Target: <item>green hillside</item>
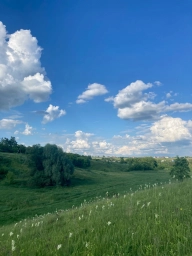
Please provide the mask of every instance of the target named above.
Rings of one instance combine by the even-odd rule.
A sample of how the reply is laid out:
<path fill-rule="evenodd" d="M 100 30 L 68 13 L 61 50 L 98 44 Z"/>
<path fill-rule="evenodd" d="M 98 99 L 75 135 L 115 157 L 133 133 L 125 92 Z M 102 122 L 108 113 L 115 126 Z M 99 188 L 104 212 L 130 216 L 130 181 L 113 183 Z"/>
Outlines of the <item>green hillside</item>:
<path fill-rule="evenodd" d="M 0 250 L 2 256 L 13 255 L 39 255 L 62 255 L 83 256 L 87 255 L 102 256 L 124 255 L 129 256 L 141 255 L 146 256 L 180 256 L 191 255 L 192 249 L 191 239 L 192 235 L 192 181 L 190 180 L 176 184 L 170 184 L 158 186 L 154 183 L 150 189 L 148 185 L 140 186 L 137 191 L 115 196 L 111 198 L 106 193 L 105 198 L 99 197 L 96 202 L 88 203 L 86 200 L 80 207 L 65 211 L 58 210 L 51 214 L 49 213 L 31 219 L 27 219 L 14 224 L 5 226 L 0 228 L 1 239 L 0 240 Z"/>
<path fill-rule="evenodd" d="M 126 172 L 126 165 L 118 163 L 110 163 L 110 164 L 100 161 L 92 160 L 91 167 L 84 169 L 76 168 L 72 180 L 70 187 L 61 187 L 33 188 L 26 187 L 26 184 L 30 170 L 28 164 L 28 156 L 23 154 L 4 153 L 0 153 L 1 156 L 8 158 L 11 162 L 10 167 L 15 176 L 13 184 L 6 184 L 5 180 L 0 183 L 0 223 L 1 225 L 15 222 L 28 217 L 32 217 L 36 214 L 42 214 L 55 211 L 57 209 L 68 209 L 73 206 L 78 206 L 85 200 L 94 200 L 99 196 L 104 196 L 108 190 L 109 196 L 120 193 L 124 193 L 127 191 L 138 189 L 139 185 L 160 182 L 166 182 L 170 179 L 168 172 L 164 170 L 160 171 L 144 171 Z"/>

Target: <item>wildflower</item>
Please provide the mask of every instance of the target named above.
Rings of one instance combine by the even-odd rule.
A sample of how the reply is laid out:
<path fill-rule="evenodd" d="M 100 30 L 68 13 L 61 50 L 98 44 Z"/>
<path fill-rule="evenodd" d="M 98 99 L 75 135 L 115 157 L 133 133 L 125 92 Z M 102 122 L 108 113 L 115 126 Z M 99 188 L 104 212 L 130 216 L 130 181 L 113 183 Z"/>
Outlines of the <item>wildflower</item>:
<path fill-rule="evenodd" d="M 13 232 L 10 232 L 10 236 L 14 235 L 13 234 Z"/>
<path fill-rule="evenodd" d="M 145 205 L 144 203 L 141 208 L 142 209 Z"/>
<path fill-rule="evenodd" d="M 12 242 L 12 250 L 13 252 L 16 248 L 15 245 L 15 241 L 13 239 Z"/>
<path fill-rule="evenodd" d="M 130 195 L 133 196 L 135 194 L 133 193 Z"/>
<path fill-rule="evenodd" d="M 69 233 L 69 238 L 73 237 L 72 236 L 72 233 Z"/>
<path fill-rule="evenodd" d="M 79 220 L 81 220 L 81 217 L 79 215 Z"/>
<path fill-rule="evenodd" d="M 2 233 L 2 236 L 4 236 L 4 233 Z"/>
<path fill-rule="evenodd" d="M 86 242 L 85 247 L 88 248 L 89 246 L 89 242 Z"/>
<path fill-rule="evenodd" d="M 106 207 L 103 205 L 102 208 L 103 209 Z"/>
<path fill-rule="evenodd" d="M 158 214 L 155 214 L 155 215 L 156 220 L 159 216 Z"/>
<path fill-rule="evenodd" d="M 98 205 L 96 205 L 96 210 L 98 207 Z"/>
<path fill-rule="evenodd" d="M 112 224 L 111 223 L 109 220 L 107 223 L 108 226 Z"/>
<path fill-rule="evenodd" d="M 124 198 L 126 198 L 126 195 L 124 195 Z"/>
<path fill-rule="evenodd" d="M 137 205 L 141 204 L 140 203 L 140 201 L 137 201 Z"/>
<path fill-rule="evenodd" d="M 148 202 L 147 205 L 148 206 L 152 203 L 150 202 Z"/>
<path fill-rule="evenodd" d="M 17 238 L 19 238 L 19 235 L 17 233 Z"/>
<path fill-rule="evenodd" d="M 59 250 L 62 246 L 62 244 L 60 244 L 57 246 L 57 250 Z"/>

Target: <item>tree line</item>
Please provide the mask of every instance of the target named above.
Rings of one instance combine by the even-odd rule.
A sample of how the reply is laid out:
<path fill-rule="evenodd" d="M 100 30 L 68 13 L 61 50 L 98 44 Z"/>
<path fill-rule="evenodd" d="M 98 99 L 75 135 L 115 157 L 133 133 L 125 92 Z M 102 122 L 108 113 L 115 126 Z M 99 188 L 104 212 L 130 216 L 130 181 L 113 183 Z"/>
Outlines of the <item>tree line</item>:
<path fill-rule="evenodd" d="M 82 156 L 77 154 L 67 153 L 63 152 L 62 148 L 58 147 L 57 145 L 47 144 L 44 147 L 39 144 L 27 147 L 23 145 L 19 145 L 15 139 L 15 137 L 11 137 L 10 139 L 6 138 L 2 138 L 0 142 L 0 152 L 15 153 L 20 153 L 28 155 L 28 164 L 30 168 L 30 173 L 29 184 L 33 186 L 43 187 L 50 186 L 69 186 L 71 182 L 71 178 L 74 172 L 74 167 L 85 168 L 89 167 L 91 163 L 91 156 Z M 9 172 L 10 160 L 0 156 L 0 180 L 5 178 L 7 176 L 14 176 Z"/>

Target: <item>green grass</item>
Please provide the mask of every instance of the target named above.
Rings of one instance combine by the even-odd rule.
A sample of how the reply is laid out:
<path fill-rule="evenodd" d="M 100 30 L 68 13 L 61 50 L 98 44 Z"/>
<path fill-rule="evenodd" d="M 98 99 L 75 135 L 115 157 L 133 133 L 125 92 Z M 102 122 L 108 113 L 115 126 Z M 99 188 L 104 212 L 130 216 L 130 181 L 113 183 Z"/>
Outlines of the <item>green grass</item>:
<path fill-rule="evenodd" d="M 12 185 L 7 185 L 2 182 L 0 184 L 0 225 L 10 224 L 28 217 L 32 217 L 36 214 L 42 214 L 55 211 L 57 209 L 68 209 L 73 206 L 78 206 L 85 200 L 94 200 L 99 196 L 104 196 L 108 190 L 110 196 L 119 193 L 124 193 L 132 188 L 132 190 L 137 190 L 139 185 L 147 183 L 164 182 L 169 180 L 169 173 L 164 171 L 132 172 L 125 172 L 126 165 L 118 163 L 106 163 L 102 161 L 92 161 L 92 164 L 90 168 L 86 170 L 80 169 L 76 169 L 72 179 L 72 183 L 70 187 L 58 187 L 56 188 L 52 187 L 40 189 L 28 188 L 26 184 L 30 170 L 27 164 L 28 162 L 28 156 L 21 154 L 0 153 L 0 156 L 10 159 L 11 163 L 10 168 L 15 174 L 15 183 Z"/>
<path fill-rule="evenodd" d="M 106 193 L 105 198 L 99 197 L 96 202 L 88 203 L 86 200 L 81 207 L 76 208 L 66 211 L 58 211 L 51 214 L 47 214 L 31 219 L 24 220 L 18 223 L 4 226 L 0 228 L 0 251 L 2 256 L 6 255 L 34 255 L 39 256 L 50 255 L 92 256 L 90 255 L 99 256 L 137 256 L 141 255 L 146 256 L 188 256 L 192 255 L 192 245 L 191 241 L 192 233 L 192 180 L 181 183 L 156 186 L 155 185 L 140 187 L 134 192 L 124 193 L 111 198 Z"/>

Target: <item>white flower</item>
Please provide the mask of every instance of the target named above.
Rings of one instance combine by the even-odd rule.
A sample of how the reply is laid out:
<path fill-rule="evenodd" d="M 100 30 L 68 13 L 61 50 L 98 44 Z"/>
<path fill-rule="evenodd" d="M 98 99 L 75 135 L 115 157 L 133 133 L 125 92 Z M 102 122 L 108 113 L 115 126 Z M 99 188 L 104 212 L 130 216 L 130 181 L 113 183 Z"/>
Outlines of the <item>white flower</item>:
<path fill-rule="evenodd" d="M 89 242 L 86 242 L 85 247 L 88 248 L 89 246 Z"/>
<path fill-rule="evenodd" d="M 137 205 L 141 204 L 140 203 L 140 201 L 137 201 Z"/>
<path fill-rule="evenodd" d="M 124 198 L 126 198 L 126 195 L 124 195 Z"/>
<path fill-rule="evenodd" d="M 19 235 L 17 235 L 17 238 L 19 238 Z"/>
<path fill-rule="evenodd" d="M 155 214 L 155 218 L 158 218 L 160 216 L 157 214 Z"/>
<path fill-rule="evenodd" d="M 59 250 L 62 246 L 62 244 L 60 244 L 57 246 L 57 250 Z"/>
<path fill-rule="evenodd" d="M 12 240 L 12 251 L 15 251 L 16 247 L 15 246 L 15 242 L 16 241 Z"/>
<path fill-rule="evenodd" d="M 79 220 L 81 220 L 81 217 L 79 215 Z"/>
<path fill-rule="evenodd" d="M 14 235 L 13 234 L 13 232 L 10 232 L 10 236 Z"/>
<path fill-rule="evenodd" d="M 109 220 L 107 223 L 108 226 L 112 224 L 111 223 Z"/>
<path fill-rule="evenodd" d="M 72 236 L 72 233 L 69 233 L 69 238 L 73 237 Z"/>
<path fill-rule="evenodd" d="M 103 209 L 106 207 L 103 205 L 102 208 Z"/>

